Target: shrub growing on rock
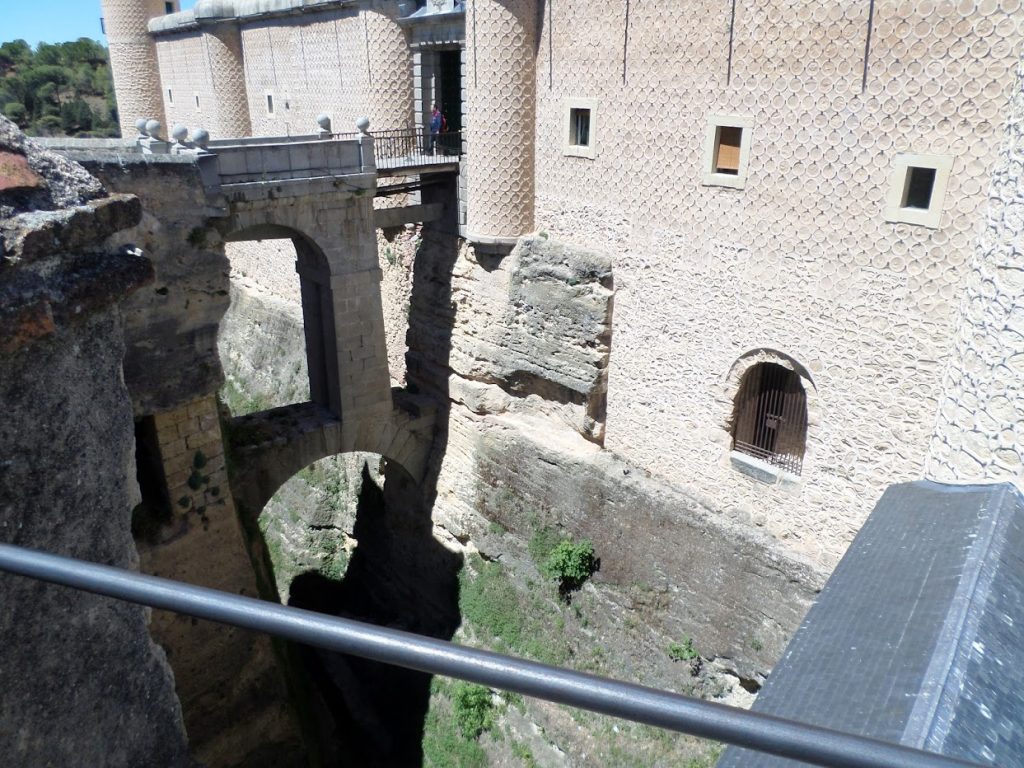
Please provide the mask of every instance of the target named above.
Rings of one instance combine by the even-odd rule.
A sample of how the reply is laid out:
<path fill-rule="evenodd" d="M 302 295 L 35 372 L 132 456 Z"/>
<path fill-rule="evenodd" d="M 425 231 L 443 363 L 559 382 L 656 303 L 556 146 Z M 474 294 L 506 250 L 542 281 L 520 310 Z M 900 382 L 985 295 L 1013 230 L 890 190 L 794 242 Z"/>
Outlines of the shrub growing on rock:
<path fill-rule="evenodd" d="M 596 572 L 598 564 L 595 554 L 593 545 L 589 540 L 585 539 L 577 543 L 567 540 L 560 541 L 550 553 L 544 568 L 550 576 L 558 580 L 560 593 L 565 595 L 580 588 L 584 582 Z"/>

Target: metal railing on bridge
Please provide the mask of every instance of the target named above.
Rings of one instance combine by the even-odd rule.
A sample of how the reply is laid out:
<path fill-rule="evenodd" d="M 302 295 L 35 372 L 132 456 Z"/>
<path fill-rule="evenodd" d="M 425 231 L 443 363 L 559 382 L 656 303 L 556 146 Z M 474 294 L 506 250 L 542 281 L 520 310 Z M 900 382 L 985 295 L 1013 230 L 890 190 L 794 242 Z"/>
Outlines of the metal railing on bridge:
<path fill-rule="evenodd" d="M 434 165 L 443 165 L 457 163 L 463 152 L 462 135 L 461 130 L 434 134 L 418 129 L 371 130 L 378 171 Z M 359 134 L 355 133 L 333 134 L 333 138 L 344 140 L 358 138 Z"/>
<path fill-rule="evenodd" d="M 332 651 L 346 653 L 431 674 L 445 675 L 679 732 L 686 733 L 816 765 L 837 768 L 981 768 L 975 764 L 940 755 L 641 686 L 554 667 L 442 641 L 143 574 L 0 543 L 0 570 L 136 603 L 266 633 Z"/>

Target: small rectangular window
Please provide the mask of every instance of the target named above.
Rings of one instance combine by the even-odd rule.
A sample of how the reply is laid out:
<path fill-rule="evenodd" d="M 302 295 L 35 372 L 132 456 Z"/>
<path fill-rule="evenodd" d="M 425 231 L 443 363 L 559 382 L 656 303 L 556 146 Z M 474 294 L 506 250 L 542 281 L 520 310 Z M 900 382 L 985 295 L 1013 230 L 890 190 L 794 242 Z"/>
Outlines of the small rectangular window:
<path fill-rule="evenodd" d="M 174 6 L 174 2 L 165 2 L 165 14 L 171 14 L 175 12 Z"/>
<path fill-rule="evenodd" d="M 574 146 L 583 147 L 590 147 L 590 109 L 574 108 L 570 110 L 571 130 L 571 142 Z"/>
<path fill-rule="evenodd" d="M 735 126 L 718 126 L 717 131 L 715 153 L 714 172 L 738 176 L 740 167 L 740 153 L 742 140 L 743 128 Z"/>
<path fill-rule="evenodd" d="M 173 106 L 174 104 L 173 94 L 172 89 L 168 88 L 167 93 L 168 103 Z"/>
<path fill-rule="evenodd" d="M 746 184 L 754 123 L 752 115 L 730 115 L 712 114 L 707 117 L 704 136 L 702 166 L 702 184 L 708 186 L 725 187 L 735 189 L 743 189 Z"/>
<path fill-rule="evenodd" d="M 268 114 L 273 115 L 274 113 L 274 103 L 272 94 L 268 93 L 266 96 L 266 106 Z"/>
<path fill-rule="evenodd" d="M 596 159 L 598 139 L 598 104 L 597 99 L 574 97 L 566 100 L 563 107 L 563 155 L 586 158 L 592 160 Z"/>
<path fill-rule="evenodd" d="M 908 167 L 901 207 L 927 210 L 931 205 L 932 195 L 936 178 L 936 168 L 916 167 Z"/>
<path fill-rule="evenodd" d="M 954 159 L 947 155 L 930 155 L 911 153 L 900 153 L 894 159 L 889 185 L 885 200 L 884 217 L 888 222 L 909 224 L 938 229 L 941 222 L 945 196 Z"/>
<path fill-rule="evenodd" d="M 198 94 L 196 94 L 195 97 L 195 106 L 196 110 L 200 110 L 200 98 Z"/>

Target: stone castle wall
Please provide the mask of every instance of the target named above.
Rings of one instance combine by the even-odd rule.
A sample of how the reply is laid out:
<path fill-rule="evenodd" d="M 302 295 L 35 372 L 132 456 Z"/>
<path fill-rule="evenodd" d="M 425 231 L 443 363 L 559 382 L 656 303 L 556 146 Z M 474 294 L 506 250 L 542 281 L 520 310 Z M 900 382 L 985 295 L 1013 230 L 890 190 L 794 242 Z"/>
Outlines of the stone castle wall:
<path fill-rule="evenodd" d="M 402 29 L 395 23 L 393 4 L 381 3 L 363 8 L 347 7 L 283 17 L 241 16 L 236 22 L 188 27 L 180 31 L 166 31 L 154 36 L 163 86 L 162 96 L 169 123 L 209 129 L 213 138 L 314 133 L 318 115 L 329 114 L 335 132 L 352 132 L 358 117 L 369 116 L 372 129 L 400 129 L 413 125 L 412 56 Z"/>
<path fill-rule="evenodd" d="M 871 16 L 865 3 L 780 0 L 754 5 L 674 2 L 646 5 L 568 1 L 538 9 L 528 2 L 479 2 L 467 11 L 465 67 L 470 236 L 509 238 L 532 227 L 535 173 L 536 226 L 570 242 L 606 248 L 614 257 L 616 308 L 608 388 L 607 446 L 659 477 L 686 484 L 735 521 L 756 525 L 822 564 L 834 564 L 886 484 L 920 477 L 942 392 L 943 368 L 1001 134 L 1024 29 L 1020 0 L 876 2 Z M 240 22 L 251 123 L 255 135 L 308 131 L 323 110 L 342 131 L 361 113 L 383 128 L 406 121 L 412 86 L 403 31 L 373 4 Z M 802 479 L 796 484 L 765 485 L 732 469 L 729 424 L 740 374 L 754 360 L 791 360 L 805 371 L 811 417 Z M 888 222 L 883 214 L 894 162 L 901 152 L 949 156 L 953 166 L 938 228 Z M 705 135 L 711 114 L 748 119 L 752 137 L 746 185 L 741 189 L 703 185 Z M 592 158 L 565 153 L 569 102 L 591 105 Z M 162 58 L 180 42 L 159 37 Z M 274 94 L 275 115 L 267 114 L 266 93 Z"/>
<path fill-rule="evenodd" d="M 481 0 L 470 5 L 467 21 L 468 31 L 466 57 L 468 71 L 463 74 L 467 93 L 466 116 L 466 136 L 469 147 L 467 231 L 472 239 L 493 238 L 508 240 L 533 231 L 534 217 L 534 65 L 536 54 L 536 0 Z"/>
<path fill-rule="evenodd" d="M 1010 481 L 1024 489 L 1024 289 L 1024 172 L 1024 61 L 1018 69 L 1010 114 L 989 195 L 988 214 L 980 233 L 962 301 L 953 352 L 946 369 L 939 412 L 927 462 L 927 477 L 944 482 L 963 483 Z"/>
<path fill-rule="evenodd" d="M 250 136 L 251 128 L 240 34 L 236 25 L 223 24 L 206 29 L 188 31 L 155 38 L 156 50 L 161 76 L 163 106 L 168 122 L 168 131 L 177 123 L 192 128 L 206 128 L 214 138 Z"/>
<path fill-rule="evenodd" d="M 602 242 L 615 257 L 616 303 L 609 380 L 607 446 L 660 477 L 690 486 L 738 521 L 753 523 L 824 564 L 834 564 L 886 484 L 920 477 L 941 391 L 942 369 L 997 149 L 1024 25 L 1019 2 L 878 2 L 864 83 L 868 4 L 793 1 L 737 4 L 730 59 L 730 5 L 711 3 L 634 4 L 605 4 L 568 0 L 548 8 L 537 50 L 537 226 L 584 246 Z M 810 374 L 812 411 L 802 480 L 793 486 L 766 486 L 740 474 L 730 466 L 729 424 L 741 358 L 770 349 L 796 359 Z M 951 155 L 954 164 L 938 229 L 885 222 L 883 209 L 894 159 L 901 152 Z M 749 171 L 744 189 L 702 185 L 705 130 L 711 114 L 741 115 L 753 121 Z M 594 159 L 563 155 L 569 99 L 593 100 Z"/>

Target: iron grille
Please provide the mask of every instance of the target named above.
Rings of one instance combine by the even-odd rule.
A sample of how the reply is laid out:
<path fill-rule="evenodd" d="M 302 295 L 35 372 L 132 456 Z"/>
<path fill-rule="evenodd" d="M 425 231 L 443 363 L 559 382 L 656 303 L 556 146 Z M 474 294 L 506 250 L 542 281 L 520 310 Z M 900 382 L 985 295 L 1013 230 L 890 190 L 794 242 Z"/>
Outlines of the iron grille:
<path fill-rule="evenodd" d="M 801 475 L 805 448 L 807 419 L 806 396 L 798 373 L 773 363 L 760 363 L 745 374 L 737 395 L 734 415 L 733 446 L 734 450 L 754 457 L 796 475 Z"/>

